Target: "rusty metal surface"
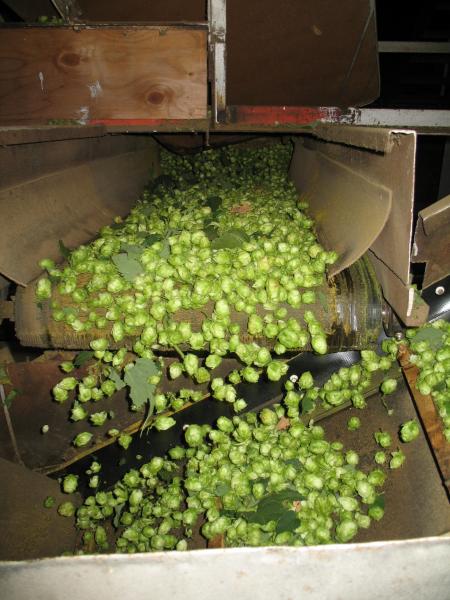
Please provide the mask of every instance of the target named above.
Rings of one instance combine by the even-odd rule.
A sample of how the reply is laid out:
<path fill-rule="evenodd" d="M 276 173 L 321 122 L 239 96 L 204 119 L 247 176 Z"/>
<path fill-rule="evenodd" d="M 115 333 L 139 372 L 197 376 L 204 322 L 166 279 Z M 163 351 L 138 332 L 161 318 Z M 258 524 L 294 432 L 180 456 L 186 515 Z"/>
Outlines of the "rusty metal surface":
<path fill-rule="evenodd" d="M 13 320 L 14 318 L 14 303 L 13 301 L 1 300 L 0 298 L 0 324 L 2 320 L 2 319 L 6 319 Z"/>
<path fill-rule="evenodd" d="M 147 149 L 151 143 L 144 135 L 105 135 L 55 140 L 51 139 L 43 143 L 23 143 L 11 145 L 0 145 L 0 189 L 17 185 L 44 177 L 58 171 L 81 165 L 86 162 L 117 155 Z"/>
<path fill-rule="evenodd" d="M 325 204 L 328 211 L 333 202 L 337 180 L 342 192 L 345 180 L 344 176 L 350 168 L 354 185 L 348 184 L 347 191 L 351 199 L 346 198 L 347 209 L 341 214 L 341 202 L 336 208 L 335 220 L 328 219 L 324 237 L 333 237 L 339 248 L 346 244 L 351 248 L 361 230 L 361 244 L 366 238 L 369 243 L 375 269 L 386 299 L 404 323 L 423 323 L 427 313 L 427 306 L 421 306 L 410 287 L 410 253 L 412 229 L 416 135 L 414 131 L 382 129 L 369 133 L 367 128 L 350 127 L 344 128 L 323 125 L 311 138 L 305 138 L 303 145 L 309 153 L 308 175 L 302 175 L 301 169 L 304 165 L 298 165 L 297 180 L 301 191 L 315 190 L 315 186 L 321 190 L 318 208 Z M 392 201 L 388 217 L 375 240 L 373 231 L 370 240 L 373 199 L 368 205 L 360 191 L 360 177 L 374 187 L 365 186 L 379 195 L 378 205 L 385 189 Z M 325 175 L 327 170 L 321 164 L 339 164 L 336 177 L 329 176 L 330 185 L 326 185 Z M 310 208 L 316 219 L 325 219 L 321 211 L 314 212 L 315 196 Z M 363 210 L 367 210 L 367 218 L 362 214 Z M 380 225 L 385 220 L 378 217 Z"/>
<path fill-rule="evenodd" d="M 388 220 L 392 205 L 392 195 L 390 189 L 372 180 L 361 172 L 350 167 L 352 155 L 356 150 L 340 147 L 340 157 L 327 156 L 328 145 L 306 138 L 296 142 L 295 149 L 290 168 L 290 176 L 299 192 L 309 203 L 309 209 L 315 221 L 319 238 L 328 250 L 335 250 L 339 256 L 338 261 L 329 269 L 332 275 L 340 272 L 361 257 L 380 235 Z"/>
<path fill-rule="evenodd" d="M 417 417 L 416 408 L 412 400 L 407 386 L 404 381 L 399 381 L 397 391 L 385 399 L 388 407 L 393 409 L 393 414 L 389 415 L 382 403 L 380 393 L 367 399 L 367 406 L 363 411 L 352 408 L 337 413 L 320 421 L 320 425 L 324 427 L 328 439 L 341 441 L 347 449 L 351 448 L 357 451 L 360 459 L 358 467 L 365 471 L 369 471 L 377 466 L 374 461 L 374 453 L 381 449 L 376 443 L 373 433 L 381 429 L 390 433 L 393 443 L 386 453 L 389 459 L 389 452 L 400 448 L 407 458 L 402 467 L 396 470 L 390 470 L 387 465 L 383 468 L 386 472 L 387 478 L 382 490 L 385 503 L 385 515 L 379 522 L 372 521 L 370 528 L 366 530 L 359 530 L 355 541 L 362 542 L 417 538 L 433 535 L 440 535 L 450 530 L 450 505 L 423 428 L 419 437 L 411 443 L 401 443 L 398 436 L 400 424 Z M 361 427 L 356 431 L 348 431 L 347 426 L 348 417 L 356 415 L 361 419 Z"/>
<path fill-rule="evenodd" d="M 12 383 L 4 386 L 7 393 L 13 389 L 18 390 L 18 394 L 14 399 L 9 409 L 10 416 L 21 460 L 28 468 L 45 473 L 50 473 L 86 456 L 107 445 L 116 443 L 107 434 L 108 429 L 115 427 L 123 431 L 134 432 L 138 430 L 145 415 L 141 412 L 136 413 L 129 410 L 125 390 L 118 391 L 111 398 L 105 398 L 99 403 L 90 402 L 84 406 L 89 413 L 106 410 L 114 412 L 114 418 L 109 420 L 102 427 L 92 427 L 85 421 L 72 423 L 68 418 L 71 404 L 70 400 L 61 405 L 52 400 L 51 389 L 64 375 L 58 367 L 62 361 L 72 359 L 76 353 L 64 352 L 45 353 L 42 359 L 30 362 L 14 363 L 7 366 L 7 372 Z M 0 456 L 10 460 L 14 460 L 14 452 L 3 414 L 0 412 Z M 173 381 L 166 376 L 160 385 L 164 392 L 175 392 L 181 388 L 195 388 L 206 392 L 208 384 L 193 386 L 189 379 L 181 377 Z M 79 432 L 90 430 L 94 435 L 92 444 L 86 448 L 76 448 L 70 443 Z M 241 364 L 234 359 L 225 359 L 215 372 L 215 376 L 224 376 Z M 88 367 L 84 366 L 75 372 L 76 377 L 86 374 Z M 45 424 L 49 425 L 49 433 L 41 434 L 41 427 Z M 164 361 L 166 370 L 174 358 L 166 357 Z"/>
<path fill-rule="evenodd" d="M 104 439 L 109 428 L 113 426 L 110 422 L 99 428 L 91 428 L 84 422 L 71 423 L 68 419 L 70 402 L 60 405 L 52 400 L 51 389 L 64 376 L 57 366 L 66 358 L 62 356 L 56 356 L 52 361 L 16 363 L 7 366 L 7 371 L 11 382 L 11 386 L 5 386 L 7 392 L 16 388 L 18 392 L 10 407 L 9 411 L 21 458 L 26 466 L 35 470 L 43 469 L 69 460 L 80 451 L 71 446 L 72 439 L 80 432 L 90 429 L 95 435 L 95 439 L 99 441 Z M 124 392 L 119 392 L 110 398 L 101 401 L 101 405 L 91 403 L 89 412 L 95 412 L 99 410 L 111 410 L 115 412 L 114 426 L 125 427 L 136 420 L 136 414 L 128 413 Z M 41 427 L 45 424 L 49 425 L 49 433 L 41 434 Z M 1 436 L 3 442 L 5 435 Z M 0 431 L 5 431 L 3 426 Z"/>
<path fill-rule="evenodd" d="M 76 505 L 81 504 L 81 497 L 77 494 L 68 495 L 63 493 L 58 482 L 40 474 L 32 472 L 24 467 L 0 458 L 0 478 L 2 482 L 2 491 L 0 495 L 0 560 L 26 560 L 57 556 L 65 551 L 74 549 L 80 534 L 74 527 L 72 520 L 60 517 L 56 509 L 59 504 L 70 499 Z M 43 502 L 49 496 L 55 497 L 55 506 L 49 510 L 43 506 Z"/>
<path fill-rule="evenodd" d="M 2 216 L 0 223 L 0 272 L 24 286 L 41 272 L 37 264 L 39 259 L 46 257 L 60 260 L 58 240 L 62 240 L 67 247 L 72 248 L 93 238 L 101 226 L 112 221 L 115 216 L 127 214 L 150 176 L 152 166 L 156 167 L 157 151 L 153 141 L 149 139 L 138 142 L 134 150 L 94 160 L 89 160 L 81 164 L 64 169 L 0 190 L 0 208 Z M 120 149 L 122 143 L 119 138 L 118 143 Z"/>
<path fill-rule="evenodd" d="M 414 238 L 412 257 L 412 262 L 426 263 L 426 267 L 422 287 L 426 288 L 450 274 L 450 195 L 448 195 L 419 212 Z"/>
<path fill-rule="evenodd" d="M 442 422 L 438 413 L 431 395 L 422 395 L 416 387 L 416 381 L 419 374 L 419 369 L 414 365 L 410 363 L 410 354 L 408 349 L 403 346 L 400 350 L 399 359 L 417 408 L 417 410 L 436 458 L 437 464 L 450 497 L 450 444 L 444 436 Z"/>
<path fill-rule="evenodd" d="M 379 282 L 383 290 L 384 296 L 403 324 L 409 327 L 416 327 L 422 325 L 427 321 L 430 310 L 426 301 L 422 298 L 414 287 L 403 283 L 374 253 L 369 250 L 368 254 L 375 270 Z"/>

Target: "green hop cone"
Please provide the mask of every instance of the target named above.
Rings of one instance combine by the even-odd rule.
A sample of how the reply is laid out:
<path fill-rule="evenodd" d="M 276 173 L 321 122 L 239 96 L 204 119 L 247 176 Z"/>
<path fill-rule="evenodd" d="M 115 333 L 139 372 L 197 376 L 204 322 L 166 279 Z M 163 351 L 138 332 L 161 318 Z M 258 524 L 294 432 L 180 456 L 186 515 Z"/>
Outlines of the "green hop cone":
<path fill-rule="evenodd" d="M 387 378 L 389 379 L 386 379 L 381 383 L 380 388 L 381 392 L 385 395 L 392 394 L 397 388 L 397 380 L 392 378 Z"/>
<path fill-rule="evenodd" d="M 100 412 L 92 413 L 89 419 L 92 424 L 93 425 L 98 427 L 103 425 L 106 421 L 108 417 L 108 415 L 107 411 L 102 411 Z"/>
<path fill-rule="evenodd" d="M 203 441 L 204 436 L 203 431 L 201 426 L 197 425 L 189 425 L 185 431 L 185 439 L 188 446 L 193 447 L 201 445 Z"/>
<path fill-rule="evenodd" d="M 402 424 L 400 431 L 400 437 L 403 442 L 407 443 L 412 441 L 418 437 L 420 433 L 420 429 L 419 425 L 415 419 L 413 419 Z"/>
<path fill-rule="evenodd" d="M 288 365 L 281 361 L 271 361 L 267 367 L 267 376 L 270 381 L 278 381 L 287 373 L 288 369 Z"/>
<path fill-rule="evenodd" d="M 391 445 L 392 441 L 390 434 L 386 432 L 380 431 L 374 433 L 374 437 L 378 445 L 379 445 L 383 448 L 387 448 Z"/>
<path fill-rule="evenodd" d="M 175 419 L 169 416 L 159 416 L 154 420 L 153 424 L 153 428 L 154 427 L 159 431 L 164 431 L 169 429 L 175 425 L 176 423 Z"/>
<path fill-rule="evenodd" d="M 120 446 L 126 450 L 127 450 L 131 443 L 133 439 L 131 435 L 127 434 L 121 434 L 118 438 L 117 442 Z M 111 432 L 116 430 L 109 430 L 107 434 L 111 435 Z"/>
<path fill-rule="evenodd" d="M 406 457 L 402 451 L 395 451 L 391 453 L 391 459 L 389 463 L 390 470 L 391 469 L 396 469 L 401 467 L 406 459 Z"/>
<path fill-rule="evenodd" d="M 77 490 L 78 484 L 78 476 L 70 474 L 65 477 L 64 478 L 62 484 L 62 488 L 64 492 L 69 494 L 73 493 Z"/>
<path fill-rule="evenodd" d="M 93 434 L 89 432 L 82 432 L 77 435 L 72 442 L 74 446 L 78 447 L 82 447 L 88 445 L 91 441 L 93 437 Z"/>
<path fill-rule="evenodd" d="M 46 508 L 51 508 L 55 505 L 56 501 L 54 497 L 50 496 L 49 496 L 45 498 L 43 505 Z"/>
<path fill-rule="evenodd" d="M 355 416 L 353 416 L 348 419 L 347 423 L 347 427 L 349 431 L 355 431 L 359 429 L 361 425 L 361 422 L 359 418 Z"/>
<path fill-rule="evenodd" d="M 75 507 L 72 502 L 68 501 L 61 503 L 58 507 L 58 511 L 59 515 L 66 517 L 70 517 L 74 516 L 75 512 Z"/>

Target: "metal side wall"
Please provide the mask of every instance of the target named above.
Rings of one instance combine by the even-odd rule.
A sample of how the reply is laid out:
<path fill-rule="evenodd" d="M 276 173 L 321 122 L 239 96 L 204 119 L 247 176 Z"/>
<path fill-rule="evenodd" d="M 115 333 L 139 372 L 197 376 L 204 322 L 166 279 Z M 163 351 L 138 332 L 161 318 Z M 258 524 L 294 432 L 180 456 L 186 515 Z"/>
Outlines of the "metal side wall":
<path fill-rule="evenodd" d="M 65 600 L 108 598 L 112 600 L 156 598 L 160 600 L 228 600 L 232 598 L 239 600 L 288 600 L 293 599 L 322 600 L 327 599 L 364 600 L 378 600 L 391 597 L 397 600 L 448 600 L 450 587 L 450 538 L 427 538 L 418 540 L 361 544 L 319 546 L 307 548 L 249 548 L 128 555 L 114 555 L 69 557 L 26 562 L 0 563 L 0 587 L 2 598 L 18 600 L 56 600 L 64 596 Z"/>
<path fill-rule="evenodd" d="M 410 271 L 414 193 L 416 135 L 414 131 L 322 124 L 315 129 L 312 135 L 296 138 L 296 147 L 290 170 L 291 176 L 297 188 L 309 202 L 312 215 L 316 221 L 319 238 L 325 246 L 338 252 L 341 258 L 334 266 L 334 272 L 340 271 L 353 262 L 368 250 L 385 298 L 403 322 L 409 326 L 416 326 L 425 322 L 429 309 L 410 285 Z"/>

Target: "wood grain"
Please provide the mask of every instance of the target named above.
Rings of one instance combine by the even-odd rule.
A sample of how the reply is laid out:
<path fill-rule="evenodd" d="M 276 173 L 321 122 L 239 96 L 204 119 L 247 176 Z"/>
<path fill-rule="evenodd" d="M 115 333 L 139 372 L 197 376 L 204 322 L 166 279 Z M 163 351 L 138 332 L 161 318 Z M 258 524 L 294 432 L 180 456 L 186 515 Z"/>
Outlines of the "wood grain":
<path fill-rule="evenodd" d="M 446 440 L 443 433 L 443 425 L 431 395 L 422 395 L 416 387 L 416 383 L 419 373 L 419 369 L 410 362 L 410 352 L 405 346 L 401 346 L 399 354 L 399 360 L 413 397 L 419 415 L 431 446 L 445 486 L 450 496 L 450 444 Z"/>
<path fill-rule="evenodd" d="M 44 124 L 53 119 L 67 120 L 84 124 L 105 119 L 197 119 L 207 117 L 206 30 L 198 27 L 124 26 L 93 27 L 83 27 L 76 31 L 68 27 L 43 28 L 31 27 L 2 29 L 0 37 L 0 125 L 23 124 Z"/>

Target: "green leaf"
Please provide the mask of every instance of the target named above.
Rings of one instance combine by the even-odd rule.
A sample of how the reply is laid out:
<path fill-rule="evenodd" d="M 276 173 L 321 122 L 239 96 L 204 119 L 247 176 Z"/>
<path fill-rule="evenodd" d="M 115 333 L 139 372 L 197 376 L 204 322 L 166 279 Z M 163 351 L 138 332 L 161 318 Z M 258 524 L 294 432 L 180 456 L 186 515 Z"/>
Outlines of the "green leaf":
<path fill-rule="evenodd" d="M 62 240 L 59 240 L 58 243 L 60 252 L 63 258 L 67 259 L 70 255 L 70 249 L 66 247 Z"/>
<path fill-rule="evenodd" d="M 49 274 L 48 273 L 47 277 L 53 285 L 57 284 L 60 280 L 60 278 Z"/>
<path fill-rule="evenodd" d="M 300 469 L 302 467 L 301 463 L 299 459 L 293 458 L 295 459 L 288 459 L 284 461 L 286 463 L 284 464 L 292 465 L 295 467 Z"/>
<path fill-rule="evenodd" d="M 217 484 L 215 491 L 215 495 L 221 497 L 228 493 L 231 489 L 231 487 L 228 483 L 222 482 L 221 482 Z"/>
<path fill-rule="evenodd" d="M 140 246 L 132 244 L 122 243 L 121 246 L 121 251 L 126 252 L 130 257 L 131 258 L 137 259 L 138 261 L 144 250 L 144 248 Z"/>
<path fill-rule="evenodd" d="M 117 504 L 114 508 L 115 515 L 113 521 L 113 526 L 117 529 L 119 528 L 121 515 L 125 506 L 125 503 Z"/>
<path fill-rule="evenodd" d="M 369 508 L 374 507 L 379 507 L 383 509 L 384 511 L 385 505 L 385 499 L 384 495 L 378 495 L 376 499 L 369 507 Z"/>
<path fill-rule="evenodd" d="M 300 524 L 298 517 L 298 513 L 292 510 L 287 510 L 279 519 L 277 523 L 276 529 L 276 533 L 280 533 L 288 531 L 294 531 Z"/>
<path fill-rule="evenodd" d="M 278 521 L 286 509 L 281 503 L 274 501 L 270 501 L 258 506 L 257 510 L 253 512 L 243 513 L 247 522 L 254 523 L 264 524 L 268 522 L 273 520 Z"/>
<path fill-rule="evenodd" d="M 214 240 L 218 237 L 217 224 L 211 222 L 207 222 L 209 223 L 205 225 L 204 230 L 205 235 L 207 236 L 210 241 Z"/>
<path fill-rule="evenodd" d="M 161 369 L 159 363 L 147 358 L 138 358 L 133 367 L 126 371 L 124 379 L 125 383 L 130 387 L 130 395 L 133 405 L 137 409 L 142 408 L 147 401 L 150 403 L 151 413 L 153 412 L 153 399 L 156 386 L 148 382 L 149 377 L 159 374 Z"/>
<path fill-rule="evenodd" d="M 327 298 L 325 294 L 322 290 L 319 290 L 317 293 L 318 298 L 322 306 L 323 310 L 327 313 L 328 313 L 329 309 Z"/>
<path fill-rule="evenodd" d="M 163 242 L 161 251 L 160 252 L 160 257 L 164 259 L 165 259 L 169 258 L 170 254 L 170 244 L 167 238 Z"/>
<path fill-rule="evenodd" d="M 211 210 L 212 216 L 216 216 L 222 204 L 222 198 L 216 195 L 207 198 L 206 202 L 206 206 L 208 206 Z"/>
<path fill-rule="evenodd" d="M 246 232 L 242 230 L 234 228 L 224 232 L 217 238 L 212 241 L 211 246 L 214 249 L 229 249 L 240 248 L 244 243 L 249 241 L 251 239 Z"/>
<path fill-rule="evenodd" d="M 111 368 L 108 376 L 114 383 L 116 387 L 117 391 L 122 389 L 126 386 L 125 382 L 121 379 L 116 369 L 112 368 Z"/>
<path fill-rule="evenodd" d="M 88 361 L 93 358 L 94 354 L 94 351 L 89 350 L 85 350 L 80 352 L 76 355 L 76 356 L 73 361 L 74 366 L 77 368 L 81 367 L 83 365 Z"/>
<path fill-rule="evenodd" d="M 156 194 L 160 192 L 160 191 L 169 190 L 173 189 L 177 184 L 176 180 L 172 177 L 168 175 L 161 175 L 156 178 L 149 184 L 148 188 L 151 193 Z M 151 205 L 146 210 L 150 211 L 144 214 L 150 215 L 154 209 Z"/>
<path fill-rule="evenodd" d="M 15 389 L 13 389 L 7 394 L 4 401 L 4 405 L 9 409 L 13 401 L 17 396 L 19 394 L 19 390 Z"/>
<path fill-rule="evenodd" d="M 159 234 L 154 233 L 150 234 L 144 235 L 143 239 L 143 243 L 145 247 L 150 247 L 154 244 L 162 240 L 162 236 Z"/>
<path fill-rule="evenodd" d="M 123 277 L 129 282 L 133 282 L 136 277 L 144 272 L 144 270 L 140 262 L 136 259 L 131 257 L 128 254 L 123 253 L 112 256 L 112 260 L 115 265 Z"/>
<path fill-rule="evenodd" d="M 443 406 L 445 409 L 447 416 L 450 416 L 450 400 L 448 400 L 443 403 Z"/>
<path fill-rule="evenodd" d="M 316 402 L 310 398 L 306 397 L 302 399 L 301 404 L 301 414 L 306 414 L 310 412 L 315 408 Z"/>
<path fill-rule="evenodd" d="M 179 475 L 179 468 L 170 468 L 163 467 L 158 473 L 158 477 L 167 483 L 171 483 L 175 476 Z"/>
<path fill-rule="evenodd" d="M 435 350 L 435 351 L 441 348 L 443 344 L 444 331 L 441 330 L 434 327 L 425 327 L 418 331 L 412 340 L 414 342 L 427 341 L 429 344 L 431 349 Z"/>
<path fill-rule="evenodd" d="M 287 489 L 280 492 L 268 495 L 259 501 L 256 511 L 246 512 L 240 514 L 249 522 L 264 524 L 272 520 L 278 521 L 286 512 L 290 510 L 290 505 L 295 501 L 304 499 L 296 490 L 291 489 Z"/>

